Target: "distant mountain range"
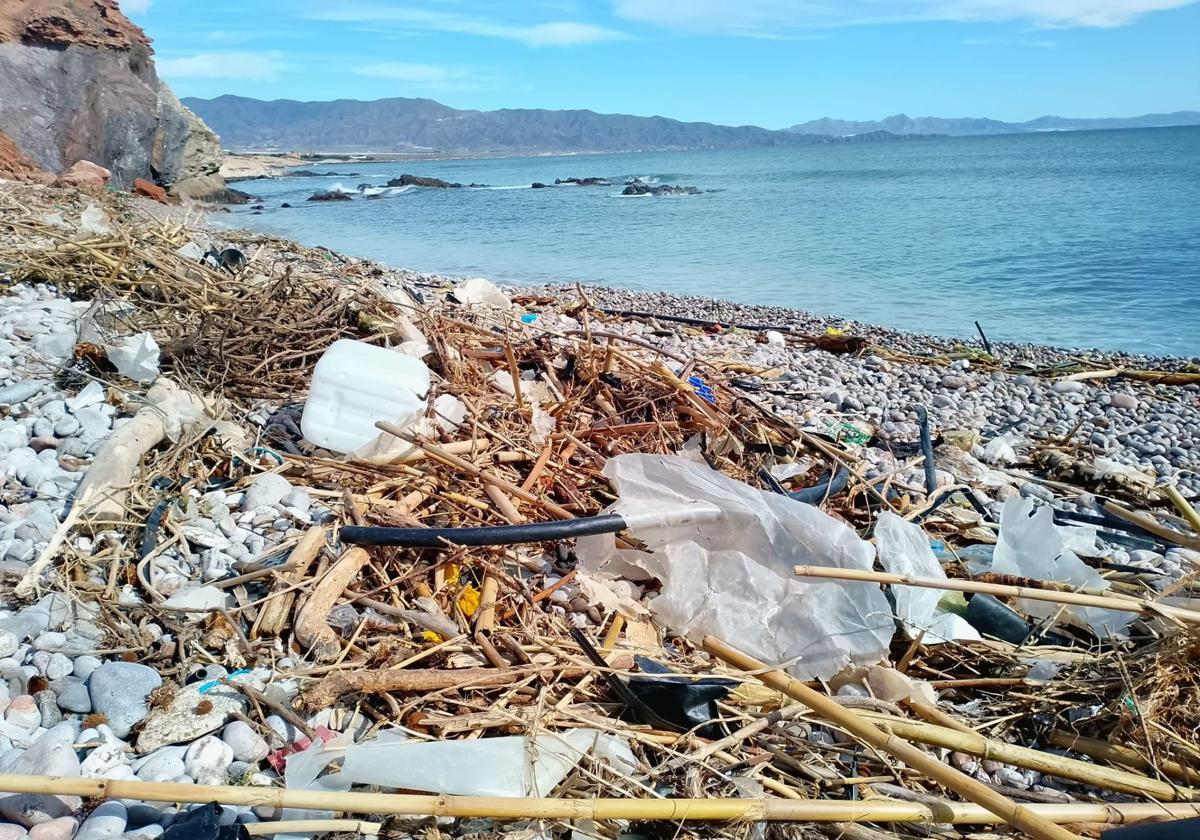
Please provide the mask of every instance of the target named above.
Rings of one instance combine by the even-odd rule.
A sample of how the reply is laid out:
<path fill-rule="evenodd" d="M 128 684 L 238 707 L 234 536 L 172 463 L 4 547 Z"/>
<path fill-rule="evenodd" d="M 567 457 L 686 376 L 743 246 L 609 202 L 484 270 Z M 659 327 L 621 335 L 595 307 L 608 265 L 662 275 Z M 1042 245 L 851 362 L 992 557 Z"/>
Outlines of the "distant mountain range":
<path fill-rule="evenodd" d="M 948 120 L 899 116 L 876 122 L 854 122 L 826 119 L 778 130 L 615 114 L 602 114 L 584 110 L 504 109 L 492 111 L 458 110 L 429 99 L 393 98 L 370 101 L 348 100 L 305 102 L 290 100 L 266 101 L 226 94 L 213 99 L 186 98 L 182 101 L 220 135 L 224 147 L 236 150 L 292 150 L 310 152 L 409 152 L 538 153 L 751 148 L 829 143 L 842 141 L 881 142 L 903 139 L 904 135 L 1001 133 L 1068 128 L 1113 128 L 1158 125 L 1200 124 L 1200 113 L 1192 112 L 1109 120 L 1065 120 L 1051 116 L 1018 125 L 991 120 Z"/>
<path fill-rule="evenodd" d="M 1007 122 L 985 118 L 969 118 L 911 117 L 901 114 L 874 121 L 854 121 L 824 118 L 794 125 L 788 131 L 800 134 L 844 137 L 881 131 L 903 135 L 940 135 L 959 136 L 1057 131 L 1137 128 L 1200 125 L 1200 111 L 1179 111 L 1165 114 L 1150 114 L 1127 118 L 1069 118 L 1054 116 L 1045 116 L 1024 122 Z"/>
<path fill-rule="evenodd" d="M 287 100 L 266 101 L 229 95 L 209 99 L 188 98 L 183 101 L 220 135 L 226 148 L 348 152 L 353 151 L 393 152 L 414 151 L 487 152 L 560 152 L 744 148 L 830 142 L 830 136 L 811 136 L 750 126 L 733 127 L 706 123 L 687 123 L 667 118 L 600 114 L 585 110 L 504 109 L 493 111 L 457 110 L 428 99 L 391 98 L 372 101 L 345 100 L 306 102 Z"/>

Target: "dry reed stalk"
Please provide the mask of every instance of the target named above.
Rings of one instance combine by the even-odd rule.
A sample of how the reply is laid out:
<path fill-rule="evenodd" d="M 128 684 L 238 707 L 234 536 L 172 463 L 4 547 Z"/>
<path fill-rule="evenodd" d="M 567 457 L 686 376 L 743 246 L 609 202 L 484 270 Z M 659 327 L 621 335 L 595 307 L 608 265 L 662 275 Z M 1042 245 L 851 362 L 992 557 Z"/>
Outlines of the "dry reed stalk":
<path fill-rule="evenodd" d="M 483 797 L 321 791 L 249 786 L 210 786 L 173 783 L 1 774 L 0 792 L 79 796 L 97 799 L 127 798 L 158 802 L 198 803 L 213 802 L 229 805 L 257 805 L 351 813 L 452 817 L 485 817 L 497 819 L 731 821 L 943 823 L 970 825 L 997 824 L 998 816 L 981 806 L 960 803 L 928 804 L 888 800 L 859 801 L 790 799 L 555 798 Z M 1022 806 L 1022 810 L 1055 830 L 1056 837 L 1077 837 L 1054 823 L 1122 824 L 1151 819 L 1200 817 L 1200 806 L 1115 803 Z"/>
<path fill-rule="evenodd" d="M 952 579 L 915 578 L 911 576 L 867 570 L 804 566 L 797 565 L 792 571 L 798 576 L 836 580 L 874 582 L 884 584 L 957 591 L 1051 602 L 1055 603 L 1138 613 L 1146 615 L 1162 615 L 1195 624 L 1200 624 L 1200 612 L 1122 595 L 1097 595 L 1080 592 L 1065 592 L 1057 590 Z"/>
<path fill-rule="evenodd" d="M 1182 495 L 1174 485 L 1166 484 L 1161 488 L 1163 492 L 1194 531 L 1196 535 L 1200 535 L 1200 514 Z"/>
<path fill-rule="evenodd" d="M 1063 731 L 1057 730 L 1050 733 L 1049 740 L 1054 746 L 1081 753 L 1090 757 L 1145 771 L 1160 772 L 1190 785 L 1200 785 L 1200 772 L 1177 762 L 1168 760 L 1150 761 L 1134 750 L 1116 744 Z"/>
<path fill-rule="evenodd" d="M 1104 767 L 989 738 L 975 732 L 964 732 L 925 722 L 917 722 L 870 712 L 863 712 L 873 723 L 908 739 L 933 746 L 937 746 L 1108 789 L 1135 795 L 1150 796 L 1163 801 L 1190 801 L 1200 798 L 1200 791 L 1180 787 L 1132 772 Z"/>
<path fill-rule="evenodd" d="M 974 803 L 982 806 L 1008 824 L 1041 840 L 1079 840 L 1078 835 L 1064 829 L 1025 806 L 1018 805 L 1008 798 L 893 735 L 882 730 L 857 713 L 842 706 L 782 672 L 752 658 L 712 636 L 706 636 L 703 645 L 708 652 L 725 662 L 744 671 L 753 672 L 757 679 L 808 706 L 818 715 L 841 726 L 861 740 L 901 761 Z"/>
<path fill-rule="evenodd" d="M 266 836 L 287 833 L 310 833 L 345 832 L 372 836 L 379 835 L 383 824 L 353 819 L 310 819 L 308 820 L 284 820 L 252 823 L 245 826 L 247 833 L 251 836 Z"/>

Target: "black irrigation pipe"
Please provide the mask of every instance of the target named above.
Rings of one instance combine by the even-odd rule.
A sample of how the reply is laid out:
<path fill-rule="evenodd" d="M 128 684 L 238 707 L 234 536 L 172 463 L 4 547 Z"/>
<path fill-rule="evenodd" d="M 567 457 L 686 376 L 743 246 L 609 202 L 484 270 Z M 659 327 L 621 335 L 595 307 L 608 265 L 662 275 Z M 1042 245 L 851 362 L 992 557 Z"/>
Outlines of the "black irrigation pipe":
<path fill-rule="evenodd" d="M 1136 549 L 1146 549 L 1156 551 L 1165 551 L 1165 545 L 1151 534 L 1134 524 L 1125 522 L 1115 517 L 1054 509 L 1052 514 L 1055 525 L 1065 523 L 1091 525 L 1104 530 L 1102 537 L 1106 541 Z"/>
<path fill-rule="evenodd" d="M 828 497 L 835 495 L 845 489 L 850 477 L 849 471 L 846 467 L 839 465 L 836 470 L 827 475 L 825 479 L 816 485 L 795 491 L 787 491 L 778 480 L 774 478 L 765 467 L 759 470 L 758 475 L 772 491 L 778 494 L 787 496 L 797 501 L 815 506 Z"/>
<path fill-rule="evenodd" d="M 974 323 L 982 341 L 985 351 L 989 355 L 993 355 L 992 351 L 992 347 L 979 321 L 977 319 Z"/>
<path fill-rule="evenodd" d="M 376 546 L 397 546 L 423 548 L 439 548 L 449 544 L 467 546 L 489 546 L 544 542 L 600 534 L 617 533 L 626 529 L 626 520 L 619 515 L 607 514 L 598 516 L 513 525 L 454 528 L 413 528 L 348 526 L 340 529 L 340 540 L 346 544 Z"/>
<path fill-rule="evenodd" d="M 637 318 L 654 319 L 695 326 L 718 326 L 724 328 L 734 328 L 752 331 L 767 331 L 772 330 L 787 333 L 796 331 L 793 327 L 756 324 L 743 324 L 680 316 L 630 310 L 611 309 L 600 307 L 599 311 L 616 316 Z"/>
<path fill-rule="evenodd" d="M 145 559 L 156 547 L 158 534 L 162 519 L 175 500 L 172 496 L 159 501 L 150 512 L 146 520 L 145 526 L 139 546 L 138 555 L 139 559 Z"/>
<path fill-rule="evenodd" d="M 920 440 L 922 452 L 924 456 L 924 470 L 926 489 L 928 495 L 932 496 L 936 490 L 937 486 L 933 449 L 928 413 L 923 405 L 919 404 L 913 407 L 920 425 Z"/>

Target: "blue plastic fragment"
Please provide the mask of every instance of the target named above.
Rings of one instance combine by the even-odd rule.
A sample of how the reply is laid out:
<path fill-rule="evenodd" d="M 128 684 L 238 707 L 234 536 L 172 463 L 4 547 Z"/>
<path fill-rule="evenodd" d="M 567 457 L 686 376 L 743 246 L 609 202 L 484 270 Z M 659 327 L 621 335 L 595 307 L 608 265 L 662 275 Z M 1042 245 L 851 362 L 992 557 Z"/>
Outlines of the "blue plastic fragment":
<path fill-rule="evenodd" d="M 539 316 L 535 313 L 526 313 L 521 315 L 520 319 L 523 323 L 530 324 L 534 323 Z"/>
<path fill-rule="evenodd" d="M 716 402 L 715 395 L 712 389 L 698 376 L 691 376 L 688 381 L 698 395 L 709 403 L 715 406 Z"/>
<path fill-rule="evenodd" d="M 204 695 L 217 686 L 221 684 L 220 678 L 203 682 L 198 689 L 199 695 Z M 250 669 L 239 669 L 229 674 L 225 679 L 231 680 L 239 676 L 252 673 Z"/>

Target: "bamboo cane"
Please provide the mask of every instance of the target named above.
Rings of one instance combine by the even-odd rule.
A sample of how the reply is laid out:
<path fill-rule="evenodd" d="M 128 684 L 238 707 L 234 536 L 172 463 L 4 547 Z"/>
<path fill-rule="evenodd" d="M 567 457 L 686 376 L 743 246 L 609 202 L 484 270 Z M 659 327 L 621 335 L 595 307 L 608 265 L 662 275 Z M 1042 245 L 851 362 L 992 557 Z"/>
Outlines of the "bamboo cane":
<path fill-rule="evenodd" d="M 1019 598 L 1152 615 L 1165 615 L 1185 622 L 1200 623 L 1200 612 L 1122 595 L 1102 595 L 953 579 L 920 578 L 897 574 L 867 570 L 804 566 L 794 566 L 794 575 L 839 580 L 871 582 Z"/>
<path fill-rule="evenodd" d="M 419 795 L 327 791 L 246 786 L 217 786 L 91 778 L 0 774 L 0 791 L 180 803 L 219 803 L 225 805 L 244 805 L 386 815 L 492 818 L 496 819 L 691 820 L 813 822 L 844 822 L 996 824 L 1004 820 L 982 806 L 964 803 L 929 804 L 892 800 L 847 801 L 839 800 L 748 798 L 667 799 L 595 798 L 584 799 Z M 1077 837 L 1054 825 L 1060 823 L 1124 824 L 1151 819 L 1182 819 L 1200 816 L 1200 805 L 1178 804 L 1103 803 L 1022 806 L 1021 810 L 1049 823 L 1059 836 Z"/>
<path fill-rule="evenodd" d="M 1089 738 L 1064 731 L 1057 730 L 1050 733 L 1049 737 L 1050 743 L 1061 748 L 1075 751 L 1091 757 L 1147 771 L 1158 771 L 1192 785 L 1200 785 L 1200 771 L 1170 760 L 1160 760 L 1152 762 L 1131 749 L 1100 740 Z"/>
<path fill-rule="evenodd" d="M 1200 536 L 1192 536 L 1173 530 L 1162 525 L 1152 517 L 1132 511 L 1110 500 L 1104 504 L 1105 511 L 1123 520 L 1136 525 L 1151 534 L 1165 541 L 1195 550 L 1200 550 Z"/>
<path fill-rule="evenodd" d="M 862 712 L 864 717 L 904 738 L 933 746 L 937 746 L 1108 789 L 1167 801 L 1200 800 L 1200 790 L 1184 788 L 1139 774 L 1054 755 L 1042 751 L 988 738 L 978 733 L 967 733 L 930 723 L 914 721 L 874 712 Z"/>
<path fill-rule="evenodd" d="M 1160 488 L 1196 533 L 1200 535 L 1200 513 L 1182 495 L 1174 485 L 1167 484 Z"/>
<path fill-rule="evenodd" d="M 865 742 L 889 754 L 974 803 L 993 813 L 1002 821 L 1040 840 L 1079 840 L 1078 835 L 1064 829 L 1026 806 L 1018 805 L 1008 798 L 888 732 L 884 731 L 853 710 L 845 708 L 799 681 L 739 651 L 713 636 L 705 636 L 703 646 L 711 654 L 725 662 L 743 670 L 753 672 L 760 681 L 807 705 L 820 716 L 839 725 Z"/>
<path fill-rule="evenodd" d="M 286 820 L 251 823 L 245 826 L 247 833 L 251 836 L 259 836 L 289 833 L 304 833 L 349 832 L 371 836 L 378 835 L 383 824 L 352 819 L 310 819 L 308 820 Z"/>

